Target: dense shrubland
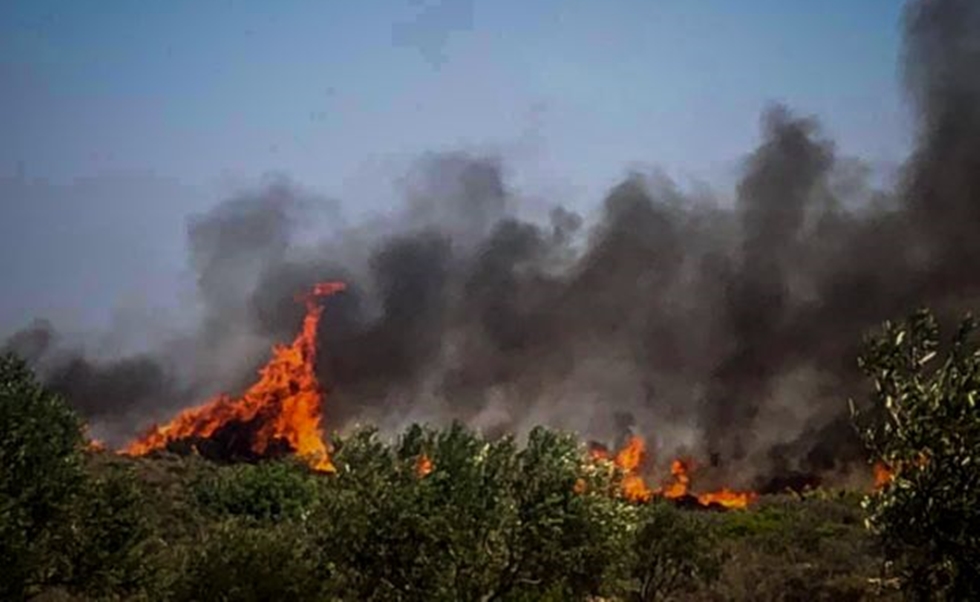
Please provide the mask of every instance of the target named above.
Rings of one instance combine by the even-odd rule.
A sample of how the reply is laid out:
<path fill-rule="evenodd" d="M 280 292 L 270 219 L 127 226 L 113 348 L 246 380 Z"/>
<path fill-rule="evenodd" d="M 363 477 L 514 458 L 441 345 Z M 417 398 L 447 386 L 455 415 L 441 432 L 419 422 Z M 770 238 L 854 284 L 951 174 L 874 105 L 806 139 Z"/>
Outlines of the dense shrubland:
<path fill-rule="evenodd" d="M 439 430 L 414 426 L 392 443 L 368 428 L 335 441 L 335 475 L 317 474 L 293 460 L 221 466 L 198 457 L 167 454 L 135 459 L 86 450 L 79 420 L 63 401 L 45 391 L 21 361 L 6 356 L 0 366 L 0 599 L 299 600 L 856 600 L 900 597 L 968 599 L 976 594 L 978 485 L 975 463 L 980 429 L 976 408 L 978 355 L 965 327 L 949 348 L 940 347 L 934 321 L 924 313 L 869 340 L 862 364 L 878 385 L 869 413 L 858 417 L 873 457 L 890 465 L 896 478 L 878 495 L 821 490 L 802 496 L 765 496 L 747 512 L 684 511 L 662 501 L 638 506 L 613 495 L 618 475 L 590 467 L 576 438 L 539 427 L 521 444 L 511 438 L 487 439 L 458 425 Z"/>

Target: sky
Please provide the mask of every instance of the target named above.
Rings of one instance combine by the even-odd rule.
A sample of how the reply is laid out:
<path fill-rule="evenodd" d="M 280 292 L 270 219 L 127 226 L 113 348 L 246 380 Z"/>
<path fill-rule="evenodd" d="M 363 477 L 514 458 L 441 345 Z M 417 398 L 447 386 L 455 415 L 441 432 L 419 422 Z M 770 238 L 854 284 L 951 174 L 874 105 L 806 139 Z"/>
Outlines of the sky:
<path fill-rule="evenodd" d="M 398 200 L 397 179 L 422 153 L 462 149 L 501 155 L 510 182 L 521 191 L 585 210 L 631 168 L 657 166 L 681 181 L 700 179 L 725 188 L 737 178 L 739 162 L 757 141 L 759 112 L 770 102 L 783 102 L 799 113 L 817 115 L 841 151 L 886 168 L 903 160 L 911 141 L 899 70 L 901 3 L 894 0 L 791 2 L 783 0 L 499 0 L 251 1 L 91 2 L 6 0 L 0 8 L 0 336 L 44 316 L 60 327 L 99 329 L 124 320 L 164 320 L 188 295 L 185 242 L 186 218 L 276 173 L 341 203 L 352 216 L 384 213 Z"/>

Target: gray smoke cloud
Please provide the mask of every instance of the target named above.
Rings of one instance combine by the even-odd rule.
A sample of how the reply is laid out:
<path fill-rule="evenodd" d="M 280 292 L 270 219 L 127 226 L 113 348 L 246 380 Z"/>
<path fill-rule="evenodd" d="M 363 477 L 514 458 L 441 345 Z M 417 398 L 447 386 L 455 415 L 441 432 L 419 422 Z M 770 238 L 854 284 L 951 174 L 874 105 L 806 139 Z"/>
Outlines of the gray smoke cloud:
<path fill-rule="evenodd" d="M 854 360 L 863 334 L 881 322 L 926 304 L 949 316 L 976 305 L 980 292 L 980 4 L 968 0 L 922 0 L 910 3 L 906 13 L 905 71 L 908 90 L 917 119 L 917 142 L 894 188 L 876 189 L 860 162 L 840 156 L 815 119 L 776 105 L 763 112 L 760 145 L 748 155 L 731 205 L 701 193 L 688 193 L 661 176 L 632 174 L 609 192 L 594 223 L 556 204 L 547 221 L 518 219 L 521 198 L 507 183 L 500 160 L 459 153 L 425 156 L 404 181 L 405 203 L 385 219 L 335 229 L 317 241 L 301 240 L 296 229 L 322 201 L 283 180 L 231 200 L 189 221 L 188 241 L 203 317 L 199 331 L 168 340 L 156 354 L 99 363 L 59 347 L 52 327 L 39 323 L 13 337 L 7 345 L 28 357 L 94 424 L 111 423 L 118 437 L 220 389 L 239 390 L 248 384 L 272 342 L 291 339 L 303 315 L 293 296 L 318 280 L 343 279 L 350 291 L 327 301 L 318 371 L 330 394 L 324 413 L 331 430 L 369 422 L 394 430 L 412 421 L 463 420 L 488 432 L 523 432 L 541 422 L 611 443 L 627 429 L 648 435 L 656 461 L 687 453 L 707 460 L 706 479 L 786 483 L 796 475 L 846 474 L 851 468 L 867 470 L 846 417 L 846 399 L 864 391 Z"/>

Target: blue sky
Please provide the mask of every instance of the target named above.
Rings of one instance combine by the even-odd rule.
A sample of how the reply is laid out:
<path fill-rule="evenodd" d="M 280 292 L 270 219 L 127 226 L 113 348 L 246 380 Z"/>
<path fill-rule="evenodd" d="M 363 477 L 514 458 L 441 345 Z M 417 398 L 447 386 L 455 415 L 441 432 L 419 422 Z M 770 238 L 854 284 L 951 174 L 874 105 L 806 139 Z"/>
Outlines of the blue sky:
<path fill-rule="evenodd" d="M 901 4 L 893 0 L 790 2 L 783 0 L 467 0 L 283 1 L 58 2 L 9 0 L 0 5 L 0 272 L 5 283 L 0 305 L 0 335 L 38 314 L 66 322 L 104 324 L 122 304 L 174 306 L 184 262 L 184 218 L 270 172 L 284 173 L 306 187 L 342 199 L 350 210 L 384 211 L 394 196 L 393 179 L 421 152 L 464 148 L 500 152 L 515 183 L 523 190 L 586 207 L 632 165 L 659 165 L 679 178 L 700 177 L 723 186 L 735 179 L 737 162 L 756 141 L 759 111 L 770 101 L 783 101 L 799 112 L 818 115 L 843 152 L 862 156 L 877 164 L 894 164 L 906 154 L 910 138 L 899 82 Z"/>

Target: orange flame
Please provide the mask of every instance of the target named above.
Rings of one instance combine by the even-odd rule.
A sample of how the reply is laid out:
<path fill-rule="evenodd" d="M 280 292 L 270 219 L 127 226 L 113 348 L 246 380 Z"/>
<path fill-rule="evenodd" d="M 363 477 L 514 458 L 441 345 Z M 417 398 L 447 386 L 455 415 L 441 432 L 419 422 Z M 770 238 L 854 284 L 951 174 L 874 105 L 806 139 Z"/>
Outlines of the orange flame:
<path fill-rule="evenodd" d="M 421 478 L 431 473 L 433 469 L 433 463 L 427 455 L 423 453 L 424 454 L 419 455 L 416 461 L 415 468 L 416 475 Z"/>
<path fill-rule="evenodd" d="M 675 499 L 687 495 L 690 484 L 690 477 L 688 473 L 688 467 L 686 463 L 678 459 L 674 459 L 671 464 L 671 473 L 673 481 L 664 488 L 662 494 L 666 499 Z"/>
<path fill-rule="evenodd" d="M 742 509 L 747 507 L 758 499 L 758 494 L 754 492 L 744 492 L 734 491 L 727 488 L 723 488 L 717 491 L 704 493 L 697 496 L 699 503 L 704 506 L 708 506 L 714 504 L 720 505 L 729 509 Z"/>
<path fill-rule="evenodd" d="M 880 490 L 884 488 L 891 482 L 894 477 L 894 475 L 890 468 L 885 464 L 881 462 L 876 462 L 873 467 L 874 477 L 874 490 Z"/>
<path fill-rule="evenodd" d="M 645 460 L 646 448 L 643 439 L 638 436 L 631 436 L 621 450 L 617 452 L 613 459 L 614 464 L 625 473 L 620 485 L 623 497 L 632 502 L 648 502 L 656 496 L 671 500 L 686 498 L 696 501 L 701 506 L 720 506 L 728 509 L 745 508 L 758 499 L 758 493 L 737 491 L 727 488 L 695 495 L 690 494 L 692 463 L 688 460 L 674 459 L 671 464 L 671 480 L 661 489 L 650 489 L 638 472 Z M 609 455 L 605 447 L 598 444 L 590 444 L 589 455 L 594 460 L 607 460 Z M 576 493 L 581 493 L 585 486 L 577 482 L 575 488 Z"/>
<path fill-rule="evenodd" d="M 220 427 L 233 422 L 250 423 L 258 420 L 258 429 L 250 442 L 251 449 L 261 456 L 274 446 L 285 442 L 294 453 L 308 459 L 312 468 L 319 471 L 334 471 L 327 448 L 322 438 L 321 421 L 322 392 L 314 370 L 317 344 L 317 331 L 323 308 L 317 302 L 317 298 L 332 295 L 345 289 L 345 284 L 337 282 L 318 283 L 301 300 L 307 305 L 301 331 L 290 345 L 276 345 L 273 349 L 273 357 L 259 372 L 259 380 L 237 399 L 222 394 L 201 406 L 185 410 L 164 426 L 154 426 L 122 450 L 124 454 L 141 455 L 163 448 L 171 442 L 192 437 L 210 438 Z"/>
<path fill-rule="evenodd" d="M 624 447 L 617 453 L 613 462 L 625 473 L 621 485 L 623 495 L 627 500 L 635 502 L 647 502 L 652 498 L 653 494 L 642 477 L 636 474 L 645 460 L 646 450 L 645 443 L 640 436 L 631 436 Z"/>

